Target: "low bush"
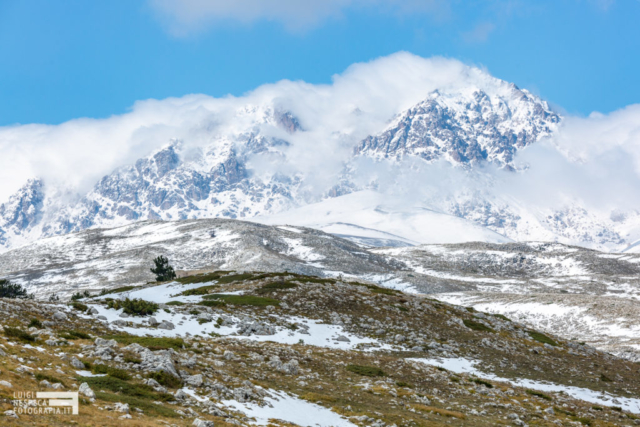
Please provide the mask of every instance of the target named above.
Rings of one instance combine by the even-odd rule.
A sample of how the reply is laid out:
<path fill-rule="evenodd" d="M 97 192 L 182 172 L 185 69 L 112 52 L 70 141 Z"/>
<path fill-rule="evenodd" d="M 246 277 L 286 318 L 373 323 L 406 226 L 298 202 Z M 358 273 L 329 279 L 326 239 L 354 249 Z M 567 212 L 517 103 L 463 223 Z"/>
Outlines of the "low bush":
<path fill-rule="evenodd" d="M 528 333 L 530 337 L 536 341 L 544 344 L 548 344 L 553 346 L 557 346 L 558 345 L 554 340 L 547 336 L 541 333 L 532 331 L 529 331 Z"/>
<path fill-rule="evenodd" d="M 177 282 L 184 284 L 204 283 L 211 282 L 220 278 L 224 274 L 228 272 L 216 271 L 216 272 L 179 278 L 176 279 Z"/>
<path fill-rule="evenodd" d="M 379 368 L 375 367 L 359 365 L 347 365 L 346 370 L 353 373 L 364 376 L 375 377 L 381 377 L 386 375 L 384 371 Z"/>
<path fill-rule="evenodd" d="M 108 308 L 116 309 L 117 310 L 122 308 L 124 313 L 135 316 L 144 316 L 154 314 L 159 308 L 158 304 L 140 299 L 131 299 L 127 298 L 124 300 L 113 300 L 108 302 Z"/>
<path fill-rule="evenodd" d="M 88 310 L 88 306 L 84 304 L 77 301 L 73 301 L 71 304 L 71 305 L 74 309 L 79 311 L 83 311 L 83 312 Z"/>
<path fill-rule="evenodd" d="M 93 365 L 91 370 L 95 374 L 106 374 L 109 376 L 125 381 L 131 380 L 131 375 L 127 371 L 102 364 L 96 364 L 98 365 Z"/>
<path fill-rule="evenodd" d="M 612 382 L 613 380 L 605 375 L 603 372 L 600 376 L 600 380 L 604 382 Z"/>
<path fill-rule="evenodd" d="M 477 378 L 470 378 L 469 381 L 473 382 L 479 385 L 482 385 L 488 388 L 492 388 L 494 387 L 493 384 L 490 383 L 484 380 Z"/>
<path fill-rule="evenodd" d="M 4 326 L 4 333 L 7 337 L 14 338 L 24 341 L 29 342 L 35 342 L 35 337 L 23 330 L 18 328 Z"/>
<path fill-rule="evenodd" d="M 550 396 L 543 393 L 539 391 L 533 390 L 526 390 L 526 391 L 529 395 L 541 398 L 548 401 L 551 401 L 552 399 Z"/>
<path fill-rule="evenodd" d="M 43 326 L 39 319 L 35 318 L 33 319 L 32 319 L 28 325 L 28 328 L 34 327 L 38 329 L 42 329 L 43 327 Z"/>
<path fill-rule="evenodd" d="M 121 287 L 113 289 L 107 290 L 108 289 L 103 289 L 100 294 L 100 295 L 104 295 L 116 293 L 120 293 L 130 291 L 137 288 L 137 286 L 123 286 L 125 287 Z"/>
<path fill-rule="evenodd" d="M 493 314 L 494 317 L 499 318 L 503 320 L 511 322 L 511 321 L 512 320 L 507 317 L 501 314 Z"/>
<path fill-rule="evenodd" d="M 90 293 L 86 290 L 82 293 L 78 292 L 72 295 L 71 300 L 74 301 L 79 300 L 83 298 L 87 298 L 91 297 Z"/>
<path fill-rule="evenodd" d="M 253 296 L 249 295 L 236 295 L 214 294 L 210 294 L 202 298 L 209 300 L 216 300 L 223 301 L 226 303 L 236 305 L 261 306 L 275 306 L 279 305 L 279 301 L 274 299 L 262 297 Z"/>
<path fill-rule="evenodd" d="M 74 331 L 66 331 L 60 334 L 59 335 L 64 338 L 69 340 L 82 339 L 87 339 L 87 340 L 91 339 L 90 335 L 80 331 L 72 330 Z"/>
<path fill-rule="evenodd" d="M 176 389 L 182 387 L 182 381 L 178 378 L 174 377 L 174 376 L 163 371 L 153 372 L 148 375 L 148 377 L 154 379 L 160 384 L 168 388 Z"/>
<path fill-rule="evenodd" d="M 181 306 L 185 305 L 185 303 L 180 301 L 170 301 L 165 304 L 165 305 L 172 306 Z"/>
<path fill-rule="evenodd" d="M 493 329 L 479 322 L 469 319 L 464 319 L 463 322 L 465 326 L 473 330 L 487 332 L 495 332 Z"/>
<path fill-rule="evenodd" d="M 218 287 L 217 285 L 214 285 L 210 286 L 205 286 L 198 288 L 190 289 L 185 291 L 180 294 L 182 296 L 193 296 L 206 295 L 210 293 L 210 290 L 212 290 Z"/>

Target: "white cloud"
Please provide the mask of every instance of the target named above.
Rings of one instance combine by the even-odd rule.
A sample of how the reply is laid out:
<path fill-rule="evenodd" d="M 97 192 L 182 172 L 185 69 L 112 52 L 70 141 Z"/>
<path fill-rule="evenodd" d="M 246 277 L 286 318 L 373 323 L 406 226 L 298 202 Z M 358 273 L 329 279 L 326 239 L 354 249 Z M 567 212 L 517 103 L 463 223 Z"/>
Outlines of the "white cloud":
<path fill-rule="evenodd" d="M 261 20 L 281 23 L 290 31 L 299 32 L 318 25 L 328 19 L 339 17 L 346 8 L 369 8 L 391 10 L 397 13 L 424 13 L 440 16 L 447 13 L 449 0 L 283 0 L 153 0 L 149 0 L 149 4 L 157 13 L 173 35 L 182 36 L 199 32 L 213 25 L 231 22 L 250 24 Z"/>

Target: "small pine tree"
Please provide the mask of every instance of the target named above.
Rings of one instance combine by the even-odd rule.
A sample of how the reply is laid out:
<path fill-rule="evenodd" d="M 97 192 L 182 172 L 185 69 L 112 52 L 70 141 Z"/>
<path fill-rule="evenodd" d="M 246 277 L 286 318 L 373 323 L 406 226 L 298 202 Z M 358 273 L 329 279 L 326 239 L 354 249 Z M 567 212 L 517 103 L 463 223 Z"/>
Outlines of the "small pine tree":
<path fill-rule="evenodd" d="M 151 268 L 150 271 L 156 275 L 156 281 L 160 282 L 172 280 L 176 278 L 175 272 L 172 266 L 169 265 L 169 260 L 163 256 L 159 256 L 154 259 L 155 268 Z"/>
<path fill-rule="evenodd" d="M 0 298 L 23 299 L 27 299 L 34 297 L 26 292 L 28 291 L 18 284 L 14 284 L 7 280 L 3 279 L 0 282 Z"/>

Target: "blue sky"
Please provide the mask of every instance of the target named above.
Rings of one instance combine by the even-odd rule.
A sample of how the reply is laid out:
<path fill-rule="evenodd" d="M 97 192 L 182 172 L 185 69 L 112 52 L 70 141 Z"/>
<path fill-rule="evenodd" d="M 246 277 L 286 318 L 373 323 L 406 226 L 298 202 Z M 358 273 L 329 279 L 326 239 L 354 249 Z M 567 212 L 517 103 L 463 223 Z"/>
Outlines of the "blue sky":
<path fill-rule="evenodd" d="M 529 1 L 507 0 L 304 0 L 240 0 L 233 2 L 210 0 L 89 1 L 81 0 L 0 0 L 0 125 L 19 123 L 59 123 L 78 117 L 106 117 L 127 111 L 136 100 L 202 93 L 214 96 L 239 95 L 260 85 L 284 79 L 301 80 L 312 83 L 327 83 L 351 64 L 404 50 L 425 57 L 440 55 L 487 67 L 492 74 L 533 91 L 571 114 L 586 115 L 593 111 L 610 112 L 640 101 L 640 24 L 640 0 L 543 0 Z"/>

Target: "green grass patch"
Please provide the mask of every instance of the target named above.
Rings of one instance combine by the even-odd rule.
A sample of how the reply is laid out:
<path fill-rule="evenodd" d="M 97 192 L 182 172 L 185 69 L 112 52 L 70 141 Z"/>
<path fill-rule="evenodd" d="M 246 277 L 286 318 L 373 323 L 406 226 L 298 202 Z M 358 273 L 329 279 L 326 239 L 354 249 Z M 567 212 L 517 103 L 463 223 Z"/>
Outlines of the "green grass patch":
<path fill-rule="evenodd" d="M 174 376 L 163 371 L 158 372 L 153 372 L 148 375 L 148 378 L 151 378 L 155 380 L 160 384 L 168 388 L 176 389 L 182 387 L 182 381 Z"/>
<path fill-rule="evenodd" d="M 526 389 L 527 394 L 544 399 L 544 400 L 551 401 L 552 399 L 550 396 L 539 391 L 533 390 L 528 389 L 527 391 Z"/>
<path fill-rule="evenodd" d="M 108 308 L 118 310 L 122 308 L 124 313 L 134 316 L 144 316 L 154 314 L 159 308 L 158 304 L 140 299 L 131 299 L 127 298 L 124 300 L 113 300 L 108 302 Z"/>
<path fill-rule="evenodd" d="M 238 281 L 243 281 L 252 279 L 257 276 L 253 273 L 242 273 L 240 274 L 233 274 L 221 277 L 217 280 L 218 285 L 219 284 L 227 284 L 232 283 Z"/>
<path fill-rule="evenodd" d="M 512 320 L 507 317 L 501 314 L 493 314 L 494 317 L 507 321 L 512 322 L 510 321 Z"/>
<path fill-rule="evenodd" d="M 35 342 L 35 337 L 27 332 L 21 329 L 12 327 L 8 327 L 4 326 L 4 333 L 7 337 L 19 339 L 19 340 L 29 342 Z"/>
<path fill-rule="evenodd" d="M 541 333 L 537 332 L 529 331 L 528 333 L 532 339 L 536 341 L 544 344 L 548 344 L 553 346 L 557 346 L 558 345 L 554 340 L 547 336 Z"/>
<path fill-rule="evenodd" d="M 482 385 L 488 388 L 492 388 L 494 387 L 493 384 L 490 383 L 484 380 L 477 378 L 470 378 L 469 381 L 475 383 L 479 385 Z"/>
<path fill-rule="evenodd" d="M 143 398 L 125 395 L 101 392 L 96 392 L 96 398 L 99 400 L 109 402 L 116 402 L 127 403 L 132 408 L 138 408 L 144 411 L 145 415 L 173 418 L 178 417 L 178 414 L 167 406 L 155 404 Z"/>
<path fill-rule="evenodd" d="M 386 375 L 384 371 L 379 368 L 375 367 L 360 365 L 347 365 L 346 370 L 353 373 L 363 376 L 376 377 L 381 377 Z"/>
<path fill-rule="evenodd" d="M 105 336 L 104 339 L 113 339 L 124 345 L 128 345 L 133 343 L 137 343 L 151 350 L 167 349 L 172 348 L 176 350 L 180 350 L 184 347 L 189 347 L 189 345 L 180 338 L 147 337 L 143 337 L 130 335 L 116 335 L 112 336 Z"/>
<path fill-rule="evenodd" d="M 226 303 L 236 305 L 259 306 L 275 306 L 279 305 L 279 301 L 274 299 L 249 295 L 234 295 L 216 294 L 213 294 L 202 297 L 207 300 L 213 300 L 222 301 Z"/>
<path fill-rule="evenodd" d="M 213 281 L 218 279 L 224 274 L 229 272 L 221 271 L 218 271 L 210 273 L 190 276 L 175 279 L 180 283 L 185 284 L 204 283 Z"/>
<path fill-rule="evenodd" d="M 166 305 L 171 306 L 181 306 L 185 305 L 185 303 L 180 301 L 170 301 L 166 303 Z"/>
<path fill-rule="evenodd" d="M 412 388 L 414 387 L 410 384 L 405 382 L 400 381 L 398 381 L 395 383 L 397 387 Z"/>
<path fill-rule="evenodd" d="M 495 332 L 493 329 L 479 322 L 469 319 L 463 319 L 463 322 L 465 326 L 473 330 L 487 332 L 491 332 L 491 333 Z"/>
<path fill-rule="evenodd" d="M 38 329 L 42 329 L 43 327 L 43 326 L 39 319 L 35 318 L 33 320 L 32 318 L 29 324 L 28 323 L 28 328 L 34 327 Z"/>
<path fill-rule="evenodd" d="M 139 364 L 143 361 L 138 357 L 133 355 L 125 355 L 124 354 L 123 359 L 126 363 L 130 363 Z"/>
<path fill-rule="evenodd" d="M 92 372 L 95 374 L 106 374 L 109 376 L 125 381 L 131 380 L 131 375 L 127 371 L 102 364 L 92 365 Z"/>
<path fill-rule="evenodd" d="M 202 318 L 197 320 L 200 325 L 205 324 L 203 323 L 208 323 L 212 321 L 211 319 L 206 319 Z"/>

